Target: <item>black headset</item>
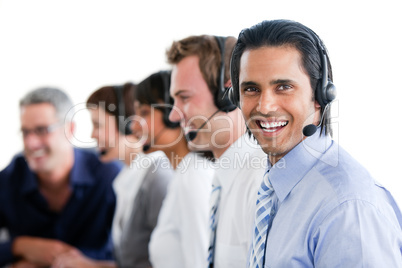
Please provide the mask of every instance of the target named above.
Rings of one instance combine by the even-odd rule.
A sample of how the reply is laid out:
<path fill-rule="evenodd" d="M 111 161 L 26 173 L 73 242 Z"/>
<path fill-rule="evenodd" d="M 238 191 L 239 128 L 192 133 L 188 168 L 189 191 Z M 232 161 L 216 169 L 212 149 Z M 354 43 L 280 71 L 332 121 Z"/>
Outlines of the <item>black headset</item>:
<path fill-rule="evenodd" d="M 124 85 L 121 85 L 117 86 L 113 86 L 114 91 L 117 101 L 116 106 L 117 104 L 116 110 L 117 108 L 117 120 L 119 132 L 125 135 L 129 135 L 133 133 L 132 132 L 130 126 L 130 122 L 126 123 L 125 108 L 124 96 L 124 92 L 125 86 Z"/>
<path fill-rule="evenodd" d="M 221 55 L 221 61 L 220 72 L 218 78 L 218 88 L 215 94 L 214 98 L 215 104 L 219 110 L 223 111 L 224 112 L 230 112 L 236 109 L 238 107 L 232 101 L 229 97 L 227 93 L 227 90 L 224 85 L 225 83 L 225 47 L 226 37 L 219 36 L 215 36 Z"/>
<path fill-rule="evenodd" d="M 330 104 L 336 98 L 337 92 L 335 86 L 330 79 L 328 73 L 327 53 L 325 49 L 317 35 L 310 29 L 310 34 L 315 41 L 318 51 L 320 55 L 320 59 L 322 68 L 321 81 L 317 83 L 315 91 L 315 98 L 320 105 L 323 110 L 326 105 Z M 232 87 L 227 90 L 228 98 L 234 103 L 238 106 L 240 105 L 240 97 L 238 92 L 234 92 Z"/>
<path fill-rule="evenodd" d="M 169 115 L 172 109 L 173 104 L 173 100 L 170 96 L 170 81 L 171 71 L 160 71 L 159 73 L 162 80 L 163 89 L 164 95 L 164 104 L 166 105 L 162 112 L 163 112 L 163 120 L 165 125 L 169 128 L 176 128 L 180 126 L 180 122 L 173 122 L 169 120 Z"/>
<path fill-rule="evenodd" d="M 328 62 L 327 64 L 328 58 L 327 53 L 325 49 L 317 35 L 312 31 L 312 35 L 316 42 L 320 57 L 322 68 L 322 72 L 321 83 L 318 83 L 315 92 L 315 97 L 317 101 L 320 105 L 322 109 L 334 100 L 335 100 L 337 94 L 335 85 L 331 81 L 328 74 Z"/>

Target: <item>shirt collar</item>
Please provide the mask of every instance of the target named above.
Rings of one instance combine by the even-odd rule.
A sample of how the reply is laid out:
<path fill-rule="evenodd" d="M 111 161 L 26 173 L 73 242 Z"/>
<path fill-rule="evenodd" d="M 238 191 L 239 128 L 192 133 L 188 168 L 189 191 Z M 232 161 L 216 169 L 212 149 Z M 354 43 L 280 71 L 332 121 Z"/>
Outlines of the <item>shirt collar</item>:
<path fill-rule="evenodd" d="M 96 161 L 89 159 L 82 150 L 77 150 L 79 149 L 74 148 L 74 163 L 72 168 L 70 172 L 70 185 L 74 187 L 76 185 L 91 185 L 95 183 L 93 173 L 93 169 L 97 169 L 101 164 L 100 160 L 96 159 Z M 93 163 L 88 163 L 89 160 Z M 88 152 L 91 153 L 93 152 Z"/>
<path fill-rule="evenodd" d="M 215 176 L 218 180 L 220 184 L 223 188 L 229 188 L 232 183 L 234 182 L 234 178 L 238 175 L 239 171 L 239 165 L 245 161 L 247 161 L 247 157 L 251 158 L 259 156 L 258 151 L 263 155 L 260 147 L 255 140 L 254 140 L 246 133 L 237 139 L 224 153 L 220 158 L 216 160 L 214 164 L 215 172 Z"/>
<path fill-rule="evenodd" d="M 88 163 L 87 159 L 82 151 L 74 148 L 74 164 L 69 174 L 70 178 L 70 185 L 74 187 L 76 185 L 83 185 L 87 184 L 90 185 L 96 182 L 92 179 L 93 177 L 88 167 L 94 168 L 98 168 L 89 164 Z M 30 192 L 34 191 L 38 189 L 38 179 L 35 173 L 33 173 L 29 168 L 26 164 L 25 178 L 21 190 L 24 195 Z"/>
<path fill-rule="evenodd" d="M 316 162 L 320 159 L 327 149 L 331 146 L 332 142 L 331 138 L 328 136 L 320 136 L 320 132 L 318 129 L 315 134 L 305 139 L 301 142 L 289 152 L 274 165 L 272 166 L 268 159 L 269 179 L 276 193 L 281 203 L 291 191 L 304 176 L 309 172 Z"/>

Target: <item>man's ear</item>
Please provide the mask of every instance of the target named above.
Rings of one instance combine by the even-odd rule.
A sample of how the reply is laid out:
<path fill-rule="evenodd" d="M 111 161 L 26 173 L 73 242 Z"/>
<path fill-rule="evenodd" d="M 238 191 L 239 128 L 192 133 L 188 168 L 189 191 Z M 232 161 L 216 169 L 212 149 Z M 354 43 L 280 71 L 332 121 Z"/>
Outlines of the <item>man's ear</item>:
<path fill-rule="evenodd" d="M 224 85 L 225 89 L 226 88 L 232 87 L 231 79 L 229 79 Z"/>
<path fill-rule="evenodd" d="M 321 107 L 317 100 L 314 101 L 315 110 L 317 110 L 321 109 Z"/>
<path fill-rule="evenodd" d="M 66 125 L 65 131 L 66 135 L 68 135 L 69 138 L 73 136 L 76 128 L 76 123 L 72 121 L 70 123 L 69 121 Z"/>

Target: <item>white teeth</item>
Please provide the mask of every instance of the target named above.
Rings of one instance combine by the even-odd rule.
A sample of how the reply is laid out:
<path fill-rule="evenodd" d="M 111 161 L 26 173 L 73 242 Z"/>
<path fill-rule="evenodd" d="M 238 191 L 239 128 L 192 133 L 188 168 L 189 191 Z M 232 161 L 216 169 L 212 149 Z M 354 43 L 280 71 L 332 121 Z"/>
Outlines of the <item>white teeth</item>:
<path fill-rule="evenodd" d="M 266 130 L 271 132 L 275 131 L 270 129 L 270 128 L 274 128 L 281 127 L 287 125 L 287 122 L 286 121 L 274 122 L 264 122 L 260 121 L 260 123 L 261 127 L 266 129 Z"/>

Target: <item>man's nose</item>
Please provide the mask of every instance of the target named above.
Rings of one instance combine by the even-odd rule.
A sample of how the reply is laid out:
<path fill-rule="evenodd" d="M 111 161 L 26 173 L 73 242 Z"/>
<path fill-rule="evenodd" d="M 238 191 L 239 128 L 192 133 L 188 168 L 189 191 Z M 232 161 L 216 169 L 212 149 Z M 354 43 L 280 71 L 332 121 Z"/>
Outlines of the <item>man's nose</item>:
<path fill-rule="evenodd" d="M 184 117 L 183 112 L 175 105 L 174 105 L 171 110 L 169 116 L 169 120 L 172 122 L 180 122 Z"/>
<path fill-rule="evenodd" d="M 261 113 L 262 114 L 267 114 L 271 112 L 274 112 L 278 110 L 278 96 L 270 90 L 263 90 L 260 96 L 257 108 L 257 111 Z"/>
<path fill-rule="evenodd" d="M 23 139 L 24 147 L 27 149 L 33 149 L 41 146 L 42 142 L 42 140 L 39 136 L 32 132 L 30 132 L 25 134 L 24 133 Z"/>

